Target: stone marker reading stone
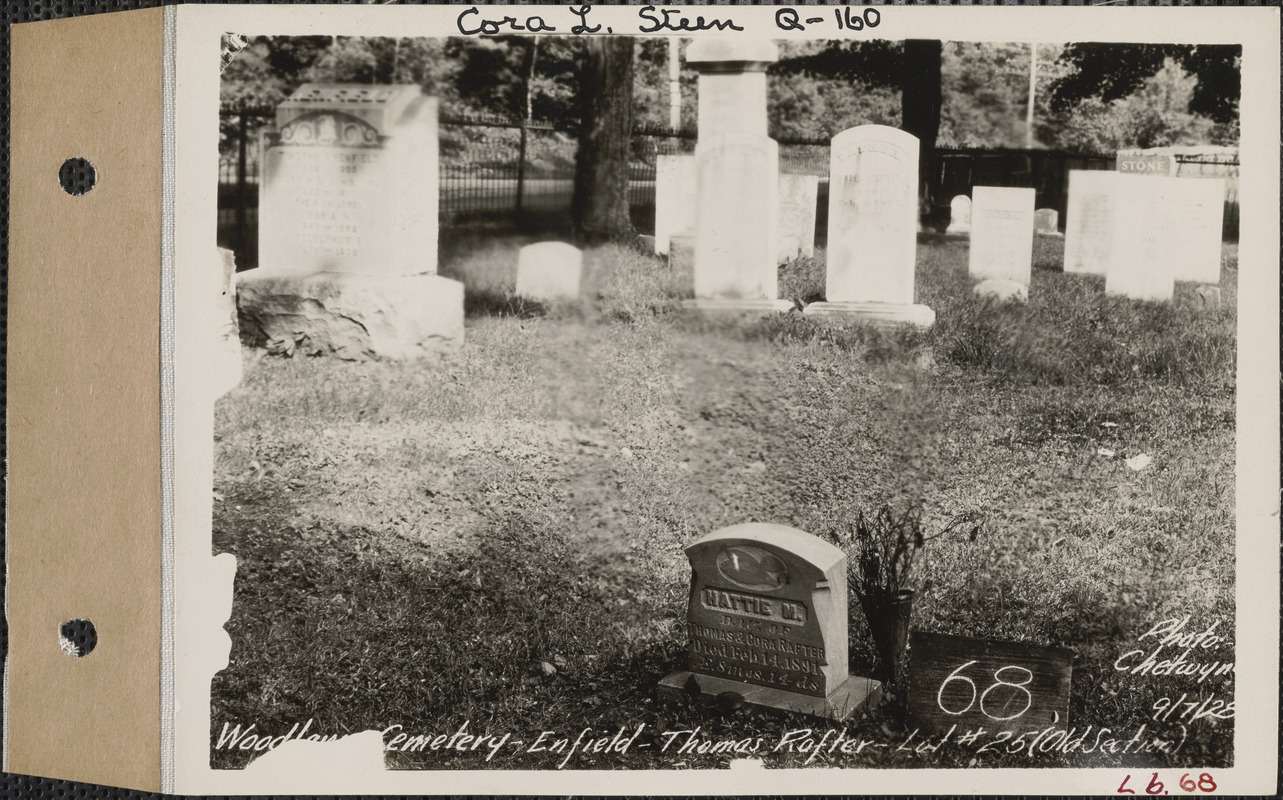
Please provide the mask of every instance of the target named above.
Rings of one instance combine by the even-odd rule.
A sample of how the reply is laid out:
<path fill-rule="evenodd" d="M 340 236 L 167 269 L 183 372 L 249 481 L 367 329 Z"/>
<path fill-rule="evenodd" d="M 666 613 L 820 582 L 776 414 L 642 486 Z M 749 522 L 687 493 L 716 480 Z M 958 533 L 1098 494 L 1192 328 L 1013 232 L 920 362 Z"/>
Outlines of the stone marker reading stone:
<path fill-rule="evenodd" d="M 1114 184 L 1117 173 L 1103 170 L 1070 170 L 1069 175 L 1063 269 L 1067 273 L 1106 275 L 1108 269 L 1114 222 Z"/>
<path fill-rule="evenodd" d="M 777 299 L 778 209 L 778 145 L 766 135 L 766 68 L 777 59 L 777 49 L 770 41 L 746 38 L 712 37 L 696 39 L 686 51 L 687 62 L 699 71 L 699 138 L 696 149 L 695 299 L 683 304 L 704 312 L 755 312 L 788 311 L 793 304 Z"/>
<path fill-rule="evenodd" d="M 1031 188 L 1015 188 L 978 186 L 973 188 L 972 227 L 970 240 L 969 271 L 973 278 L 1017 281 L 1026 285 L 1030 284 L 1034 227 L 1035 190 Z"/>
<path fill-rule="evenodd" d="M 259 269 L 241 274 L 240 313 L 246 339 L 283 344 L 283 350 L 352 358 L 408 358 L 458 344 L 463 336 L 462 283 L 436 276 L 438 219 L 437 102 L 413 86 L 304 84 L 277 108 L 275 140 L 266 147 L 259 205 Z"/>
<path fill-rule="evenodd" d="M 654 253 L 662 255 L 668 253 L 671 235 L 694 227 L 696 204 L 696 165 L 694 155 L 656 155 L 655 211 L 655 232 Z"/>
<path fill-rule="evenodd" d="M 780 263 L 799 257 L 813 257 L 816 220 L 818 187 L 819 176 L 783 174 L 779 178 L 779 250 L 778 259 Z"/>
<path fill-rule="evenodd" d="M 544 242 L 524 246 L 519 251 L 516 284 L 516 295 L 535 300 L 556 300 L 573 299 L 579 296 L 583 256 L 579 249 L 567 243 L 559 242 Z"/>
<path fill-rule="evenodd" d="M 693 569 L 688 611 L 688 669 L 675 671 L 659 682 L 660 697 L 670 699 L 692 694 L 708 702 L 727 701 L 842 720 L 877 701 L 882 689 L 878 680 L 848 675 L 847 558 L 838 548 L 800 530 L 773 524 L 751 523 L 724 528 L 706 535 L 685 549 Z"/>
<path fill-rule="evenodd" d="M 945 233 L 952 234 L 968 233 L 970 229 L 972 206 L 971 198 L 966 195 L 957 195 L 951 201 L 950 206 L 951 218 Z"/>
<path fill-rule="evenodd" d="M 929 307 L 914 303 L 915 268 L 918 206 L 917 188 L 919 141 L 909 133 L 887 126 L 865 125 L 845 130 L 831 140 L 828 231 L 825 302 L 809 304 L 804 310 L 805 314 L 882 323 L 909 323 L 921 326 L 933 325 L 935 314 Z"/>

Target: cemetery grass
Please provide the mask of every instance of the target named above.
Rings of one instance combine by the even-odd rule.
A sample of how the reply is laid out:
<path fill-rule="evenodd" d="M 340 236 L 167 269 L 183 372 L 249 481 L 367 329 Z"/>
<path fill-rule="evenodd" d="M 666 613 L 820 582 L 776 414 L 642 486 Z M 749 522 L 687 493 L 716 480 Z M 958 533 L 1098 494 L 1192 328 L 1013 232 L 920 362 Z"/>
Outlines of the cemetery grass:
<path fill-rule="evenodd" d="M 399 725 L 394 734 L 510 733 L 529 747 L 544 730 L 561 739 L 644 729 L 627 754 L 573 754 L 565 768 L 716 768 L 735 753 L 677 751 L 689 730 L 700 740 L 741 743 L 770 766 L 916 767 L 1215 766 L 1231 764 L 1232 720 L 1191 722 L 1179 753 L 1014 754 L 951 744 L 926 754 L 895 749 L 910 735 L 885 707 L 840 726 L 820 720 L 657 702 L 655 683 L 682 662 L 689 569 L 681 548 L 712 529 L 747 521 L 779 522 L 831 537 L 876 503 L 921 503 L 929 529 L 964 511 L 986 515 L 981 535 L 933 540 L 918 559 L 913 624 L 915 629 L 1067 646 L 1075 649 L 1070 726 L 1125 743 L 1137 733 L 1178 741 L 1180 726 L 1152 719 L 1159 698 L 1233 697 L 1233 675 L 1212 680 L 1125 675 L 1113 664 L 1159 621 L 1189 615 L 1188 631 L 1232 630 L 1234 616 L 1234 398 L 1236 253 L 1225 247 L 1221 309 L 1201 312 L 1184 284 L 1170 306 L 1106 297 L 1101 279 L 1059 273 L 1059 240 L 1039 237 L 1029 305 L 997 305 L 971 297 L 964 241 L 924 235 L 919 246 L 918 297 L 939 315 L 931 332 L 826 326 L 795 312 L 764 320 L 701 320 L 677 312 L 682 283 L 659 259 L 615 245 L 586 253 L 587 300 L 541 307 L 512 297 L 516 241 L 460 242 L 446 248 L 442 271 L 468 284 L 467 344 L 431 364 L 360 363 L 247 355 L 245 379 L 216 408 L 214 546 L 238 557 L 230 665 L 213 680 L 213 741 L 235 724 L 278 735 L 309 719 L 312 733 L 338 735 Z M 390 768 L 555 769 L 565 755 L 506 747 L 488 763 L 485 752 L 386 752 Z M 804 727 L 884 743 L 850 756 L 775 750 L 784 734 Z M 805 303 L 823 294 L 823 257 L 792 262 L 781 269 L 781 295 Z M 851 600 L 851 672 L 869 675 L 876 659 L 858 604 Z M 242 768 L 254 754 L 227 748 L 211 751 L 214 767 Z M 1233 661 L 1232 644 L 1210 652 L 1206 659 Z M 1136 471 L 1127 461 L 1144 454 L 1152 463 Z"/>

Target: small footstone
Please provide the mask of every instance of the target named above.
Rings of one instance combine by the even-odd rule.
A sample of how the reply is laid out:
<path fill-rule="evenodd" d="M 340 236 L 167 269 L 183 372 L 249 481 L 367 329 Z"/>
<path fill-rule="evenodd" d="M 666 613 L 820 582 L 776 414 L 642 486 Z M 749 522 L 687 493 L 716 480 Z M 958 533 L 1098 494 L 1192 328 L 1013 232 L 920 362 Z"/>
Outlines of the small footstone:
<path fill-rule="evenodd" d="M 973 289 L 974 294 L 978 296 L 989 296 L 1004 301 L 1026 302 L 1028 298 L 1028 289 L 1026 285 L 1018 281 L 994 279 L 979 282 Z"/>
<path fill-rule="evenodd" d="M 641 234 L 637 236 L 639 245 L 646 253 L 654 252 L 656 245 L 656 237 L 652 235 Z"/>

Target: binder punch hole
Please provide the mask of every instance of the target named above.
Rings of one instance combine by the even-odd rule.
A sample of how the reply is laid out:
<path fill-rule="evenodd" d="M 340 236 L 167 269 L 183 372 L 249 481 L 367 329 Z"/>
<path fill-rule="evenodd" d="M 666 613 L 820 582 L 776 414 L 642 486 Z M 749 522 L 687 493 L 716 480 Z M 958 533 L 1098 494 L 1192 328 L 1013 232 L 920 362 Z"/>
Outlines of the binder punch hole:
<path fill-rule="evenodd" d="M 60 627 L 59 643 L 63 652 L 72 657 L 79 658 L 86 656 L 93 651 L 97 643 L 97 635 L 95 627 L 91 621 L 83 619 L 74 619 L 63 623 Z"/>
<path fill-rule="evenodd" d="M 83 158 L 75 157 L 66 160 L 59 169 L 59 181 L 62 188 L 65 192 L 73 196 L 82 196 L 89 192 L 94 186 L 96 182 L 96 171 L 92 163 Z"/>

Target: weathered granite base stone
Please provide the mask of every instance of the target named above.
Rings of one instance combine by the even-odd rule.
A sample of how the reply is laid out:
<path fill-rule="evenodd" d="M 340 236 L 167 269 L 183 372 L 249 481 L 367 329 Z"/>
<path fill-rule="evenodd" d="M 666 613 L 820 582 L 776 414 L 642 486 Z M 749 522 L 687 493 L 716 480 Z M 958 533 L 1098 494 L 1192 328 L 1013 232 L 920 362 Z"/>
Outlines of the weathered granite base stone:
<path fill-rule="evenodd" d="M 464 333 L 463 284 L 434 274 L 396 276 L 325 272 L 296 275 L 255 269 L 238 276 L 238 303 L 242 342 L 286 354 L 327 355 L 350 360 L 382 359 L 401 360 L 424 356 L 461 345 Z"/>
<path fill-rule="evenodd" d="M 678 701 L 684 696 L 691 696 L 687 689 L 698 688 L 698 699 L 705 705 L 716 705 L 729 702 L 735 705 L 742 704 L 765 710 L 801 713 L 843 722 L 855 713 L 874 707 L 882 697 L 882 683 L 871 678 L 851 676 L 826 697 L 818 697 L 701 674 L 679 669 L 660 681 L 657 694 L 662 701 Z"/>
<path fill-rule="evenodd" d="M 815 317 L 866 322 L 878 325 L 892 325 L 906 323 L 921 327 L 931 327 L 935 320 L 935 312 L 930 308 L 921 304 L 880 303 L 870 302 L 817 302 L 807 305 L 802 312 Z"/>
<path fill-rule="evenodd" d="M 766 314 L 791 311 L 793 307 L 793 302 L 786 300 L 749 299 L 717 299 L 698 298 L 690 300 L 683 300 L 682 305 L 686 309 L 706 314 Z"/>

